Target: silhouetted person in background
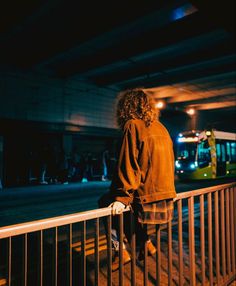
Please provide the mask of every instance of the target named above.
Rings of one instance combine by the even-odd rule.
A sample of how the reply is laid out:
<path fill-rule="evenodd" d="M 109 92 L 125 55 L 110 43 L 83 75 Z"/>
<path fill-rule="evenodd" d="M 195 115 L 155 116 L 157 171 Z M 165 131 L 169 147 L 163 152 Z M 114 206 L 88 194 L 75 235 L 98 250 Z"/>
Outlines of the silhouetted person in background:
<path fill-rule="evenodd" d="M 51 146 L 50 151 L 48 158 L 48 172 L 49 182 L 52 184 L 54 184 L 58 182 L 58 169 L 57 171 L 58 163 L 58 157 L 57 150 L 55 146 Z"/>
<path fill-rule="evenodd" d="M 61 150 L 59 154 L 59 174 L 58 178 L 61 183 L 64 184 L 68 184 L 68 162 L 67 157 L 64 150 Z"/>
<path fill-rule="evenodd" d="M 86 154 L 86 176 L 88 180 L 89 181 L 93 180 L 93 156 L 91 152 L 89 151 L 87 151 Z"/>
<path fill-rule="evenodd" d="M 48 161 L 50 156 L 50 152 L 49 147 L 48 145 L 44 145 L 40 151 L 39 154 L 39 183 L 42 184 L 48 184 L 47 179 L 46 181 L 46 176 L 48 169 Z"/>
<path fill-rule="evenodd" d="M 168 132 L 164 126 L 158 120 L 158 113 L 153 101 L 142 89 L 132 89 L 121 93 L 118 99 L 117 110 L 117 122 L 119 126 L 123 131 L 123 136 L 116 169 L 114 173 L 109 193 L 101 197 L 99 204 L 102 207 L 108 206 L 112 207 L 112 215 L 120 214 L 127 206 L 131 206 L 136 220 L 136 227 L 137 243 L 140 249 L 139 254 L 139 260 L 143 259 L 144 253 L 144 247 L 146 244 L 149 255 L 153 255 L 157 250 L 152 243 L 148 236 L 147 229 L 147 224 L 159 224 L 166 223 L 172 219 L 174 210 L 173 199 L 176 195 L 174 183 L 174 158 L 172 141 Z M 116 270 L 119 266 L 118 251 L 120 246 L 119 244 L 117 220 L 115 215 L 113 222 L 112 237 L 113 247 L 115 251 L 115 258 L 111 269 Z M 124 229 L 128 240 L 130 241 L 130 233 L 129 229 L 130 223 L 124 215 Z M 123 244 L 123 262 L 127 264 L 131 259 L 124 243 Z"/>
<path fill-rule="evenodd" d="M 73 181 L 77 181 L 79 180 L 80 164 L 80 156 L 76 149 L 74 149 L 71 156 L 71 162 L 73 170 L 72 173 L 72 179 Z"/>
<path fill-rule="evenodd" d="M 102 181 L 106 181 L 108 180 L 108 176 L 109 164 L 110 157 L 108 149 L 105 149 L 102 154 L 102 172 L 103 170 L 102 179 L 101 177 Z"/>
<path fill-rule="evenodd" d="M 79 181 L 82 182 L 85 174 L 86 167 L 86 163 L 85 156 L 84 152 L 80 154 L 79 157 L 79 171 L 78 178 L 79 176 Z"/>

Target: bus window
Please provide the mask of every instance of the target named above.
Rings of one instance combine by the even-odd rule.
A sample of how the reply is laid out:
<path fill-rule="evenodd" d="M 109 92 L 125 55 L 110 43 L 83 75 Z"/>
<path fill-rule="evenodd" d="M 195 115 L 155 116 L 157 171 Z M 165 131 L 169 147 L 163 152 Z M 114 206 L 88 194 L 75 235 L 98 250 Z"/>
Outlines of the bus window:
<path fill-rule="evenodd" d="M 226 162 L 226 152 L 224 143 L 221 143 L 221 150 L 222 158 L 222 162 Z"/>
<path fill-rule="evenodd" d="M 208 166 L 211 161 L 210 149 L 209 145 L 207 141 L 203 141 L 198 144 L 198 166 L 201 168 Z"/>
<path fill-rule="evenodd" d="M 227 161 L 231 161 L 231 157 L 230 146 L 230 142 L 226 142 L 226 152 L 227 156 L 225 157 L 227 157 Z"/>
<path fill-rule="evenodd" d="M 231 162 L 234 163 L 236 162 L 236 143 L 235 142 L 231 142 L 233 143 L 230 143 L 231 151 Z"/>
<path fill-rule="evenodd" d="M 217 161 L 221 161 L 221 150 L 219 142 L 218 144 L 217 142 L 216 147 Z"/>
<path fill-rule="evenodd" d="M 218 162 L 226 162 L 227 157 L 226 156 L 226 151 L 225 142 L 222 140 L 217 140 L 216 145 L 217 163 Z"/>
<path fill-rule="evenodd" d="M 216 174 L 217 178 L 219 176 L 225 176 L 226 174 L 226 144 L 225 140 L 221 140 L 217 139 L 216 142 L 216 151 L 217 159 Z"/>

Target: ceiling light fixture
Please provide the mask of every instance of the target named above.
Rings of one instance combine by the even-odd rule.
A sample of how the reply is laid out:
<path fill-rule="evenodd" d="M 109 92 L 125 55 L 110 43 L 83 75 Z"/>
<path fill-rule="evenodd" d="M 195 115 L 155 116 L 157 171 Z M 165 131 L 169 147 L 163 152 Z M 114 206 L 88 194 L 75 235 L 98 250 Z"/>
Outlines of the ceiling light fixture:
<path fill-rule="evenodd" d="M 159 109 L 163 109 L 165 106 L 165 105 L 164 101 L 158 101 L 157 103 L 156 101 L 155 107 Z"/>
<path fill-rule="evenodd" d="M 195 109 L 194 108 L 190 108 L 186 110 L 187 114 L 192 115 L 196 114 L 195 113 Z"/>

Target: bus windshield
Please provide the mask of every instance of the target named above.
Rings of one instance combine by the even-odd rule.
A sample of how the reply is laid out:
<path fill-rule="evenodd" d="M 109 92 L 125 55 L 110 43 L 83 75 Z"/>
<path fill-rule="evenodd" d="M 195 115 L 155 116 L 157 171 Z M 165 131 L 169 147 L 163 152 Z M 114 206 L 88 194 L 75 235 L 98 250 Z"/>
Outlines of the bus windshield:
<path fill-rule="evenodd" d="M 195 142 L 183 142 L 178 144 L 177 153 L 177 159 L 180 160 L 184 160 L 194 162 L 195 160 L 196 153 L 197 147 L 197 143 Z"/>

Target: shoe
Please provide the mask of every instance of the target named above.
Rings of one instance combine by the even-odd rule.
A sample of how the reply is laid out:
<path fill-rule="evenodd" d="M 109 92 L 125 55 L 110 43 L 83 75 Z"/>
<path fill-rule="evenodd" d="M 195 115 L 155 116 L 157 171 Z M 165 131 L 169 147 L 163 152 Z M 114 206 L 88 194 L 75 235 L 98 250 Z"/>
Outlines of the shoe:
<path fill-rule="evenodd" d="M 149 255 L 153 256 L 157 251 L 156 247 L 155 247 L 151 241 L 152 240 L 148 240 L 147 243 L 147 247 L 148 255 Z M 144 249 L 142 248 L 139 253 L 138 260 L 140 261 L 144 260 Z"/>
<path fill-rule="evenodd" d="M 101 181 L 105 181 L 104 182 L 109 180 L 105 177 L 103 176 L 102 175 Z"/>
<path fill-rule="evenodd" d="M 115 254 L 114 261 L 112 263 L 112 271 L 116 271 L 119 267 L 119 253 L 117 250 Z M 131 258 L 127 250 L 125 249 L 123 249 L 123 265 L 129 263 L 131 260 Z"/>

